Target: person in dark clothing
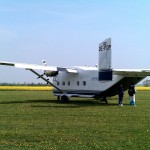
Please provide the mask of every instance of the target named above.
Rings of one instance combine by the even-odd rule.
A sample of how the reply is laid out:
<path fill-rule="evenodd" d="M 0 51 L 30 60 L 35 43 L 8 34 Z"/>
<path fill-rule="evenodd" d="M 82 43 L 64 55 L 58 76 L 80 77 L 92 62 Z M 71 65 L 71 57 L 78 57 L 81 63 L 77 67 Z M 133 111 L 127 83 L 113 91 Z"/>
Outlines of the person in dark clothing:
<path fill-rule="evenodd" d="M 134 85 L 130 85 L 128 91 L 130 101 L 130 105 L 135 106 L 135 92 L 136 94 L 135 86 Z"/>
<path fill-rule="evenodd" d="M 119 105 L 122 106 L 123 106 L 123 100 L 124 92 L 122 84 L 119 86 Z"/>

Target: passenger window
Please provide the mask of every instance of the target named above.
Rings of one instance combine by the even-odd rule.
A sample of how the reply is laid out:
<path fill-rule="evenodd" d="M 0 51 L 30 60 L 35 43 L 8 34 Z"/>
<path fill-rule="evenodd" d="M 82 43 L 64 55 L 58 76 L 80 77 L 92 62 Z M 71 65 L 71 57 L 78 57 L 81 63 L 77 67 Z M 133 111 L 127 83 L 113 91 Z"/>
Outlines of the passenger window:
<path fill-rule="evenodd" d="M 59 86 L 59 82 L 57 82 L 58 87 Z"/>
<path fill-rule="evenodd" d="M 83 81 L 83 86 L 86 86 L 86 81 Z"/>
<path fill-rule="evenodd" d="M 63 81 L 62 83 L 63 87 L 65 85 L 65 81 Z"/>
<path fill-rule="evenodd" d="M 70 81 L 68 81 L 68 86 L 70 86 Z"/>
<path fill-rule="evenodd" d="M 77 85 L 78 87 L 80 83 L 78 82 L 80 81 L 77 81 Z"/>

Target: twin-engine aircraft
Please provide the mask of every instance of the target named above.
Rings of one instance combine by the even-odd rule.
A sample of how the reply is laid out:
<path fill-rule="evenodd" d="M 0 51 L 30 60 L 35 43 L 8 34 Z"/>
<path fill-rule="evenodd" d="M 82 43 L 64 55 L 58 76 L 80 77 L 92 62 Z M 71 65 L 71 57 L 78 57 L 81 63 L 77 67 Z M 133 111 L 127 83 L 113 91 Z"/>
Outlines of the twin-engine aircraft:
<path fill-rule="evenodd" d="M 99 44 L 99 62 L 98 66 L 91 67 L 87 66 L 68 67 L 64 67 L 48 66 L 45 61 L 43 61 L 44 65 L 39 65 L 29 64 L 19 63 L 0 61 L 0 65 L 15 66 L 13 67 L 19 68 L 23 68 L 30 71 L 45 81 L 49 84 L 54 87 L 53 92 L 55 96 L 57 96 L 59 101 L 62 102 L 68 102 L 69 98 L 72 97 L 82 97 L 99 99 L 102 98 L 107 102 L 107 97 L 110 97 L 118 94 L 118 89 L 121 84 L 123 85 L 124 90 L 127 90 L 130 84 L 136 84 L 146 77 L 150 75 L 150 69 L 113 69 L 111 66 L 111 53 L 112 49 L 111 44 L 111 38 L 108 38 Z M 41 76 L 36 70 L 41 70 L 44 72 Z"/>

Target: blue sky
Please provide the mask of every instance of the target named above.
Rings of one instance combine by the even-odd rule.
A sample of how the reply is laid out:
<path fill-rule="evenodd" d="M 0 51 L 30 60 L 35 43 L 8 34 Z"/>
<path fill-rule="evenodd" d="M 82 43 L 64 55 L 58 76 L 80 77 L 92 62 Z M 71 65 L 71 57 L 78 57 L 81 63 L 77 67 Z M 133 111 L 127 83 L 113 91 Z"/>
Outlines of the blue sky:
<path fill-rule="evenodd" d="M 112 38 L 112 68 L 150 68 L 149 60 L 150 56 L 149 44 L 150 38 L 150 0 L 128 0 L 124 1 L 116 0 L 78 0 L 74 1 L 70 0 L 54 0 L 56 1 L 46 0 L 43 1 L 39 0 L 0 0 L 0 60 L 7 61 L 42 64 L 41 60 L 45 59 L 49 65 L 64 66 L 89 65 L 93 66 L 98 63 L 98 44 L 103 40 L 110 37 Z M 0 82 L 43 82 L 40 80 L 36 80 L 36 77 L 31 73 L 25 70 L 1 66 Z"/>

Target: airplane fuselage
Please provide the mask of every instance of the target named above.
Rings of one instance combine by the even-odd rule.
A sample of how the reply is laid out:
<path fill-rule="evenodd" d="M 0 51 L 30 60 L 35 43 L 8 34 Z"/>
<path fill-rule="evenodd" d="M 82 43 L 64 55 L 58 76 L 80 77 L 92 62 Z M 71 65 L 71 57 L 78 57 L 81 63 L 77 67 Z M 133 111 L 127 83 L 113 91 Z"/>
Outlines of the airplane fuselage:
<path fill-rule="evenodd" d="M 92 67 L 85 66 L 81 67 L 74 67 L 77 69 L 78 73 L 79 74 L 72 74 L 65 72 L 61 72 L 55 77 L 53 77 L 53 84 L 64 92 L 64 93 L 56 89 L 53 91 L 56 96 L 62 96 L 65 92 L 65 95 L 67 95 L 71 97 L 75 96 L 80 97 L 85 97 L 106 96 L 104 95 L 112 96 L 117 94 L 119 85 L 122 84 L 124 85 L 124 89 L 126 90 L 131 82 L 135 84 L 139 82 L 139 81 L 143 79 L 143 77 L 127 77 L 129 78 L 119 75 L 115 75 L 115 73 L 113 73 L 113 77 L 112 81 L 99 81 L 98 77 L 99 71 L 97 67 Z M 110 95 L 106 94 L 107 90 L 109 90 Z M 126 81 L 128 80 L 129 82 Z M 111 92 L 112 91 L 113 91 L 115 92 Z M 115 87 L 115 91 L 114 90 Z"/>

